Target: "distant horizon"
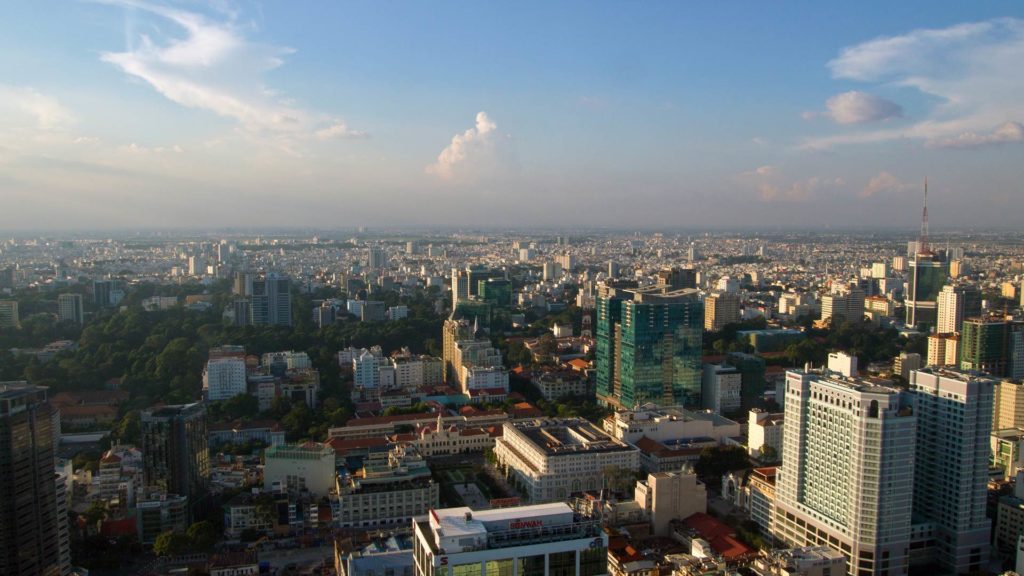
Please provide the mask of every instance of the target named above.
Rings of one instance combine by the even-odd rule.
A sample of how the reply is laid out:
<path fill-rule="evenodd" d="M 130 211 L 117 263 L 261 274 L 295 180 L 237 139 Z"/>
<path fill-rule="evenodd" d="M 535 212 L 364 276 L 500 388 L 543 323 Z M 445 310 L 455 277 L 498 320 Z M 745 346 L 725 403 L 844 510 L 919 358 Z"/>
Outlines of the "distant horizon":
<path fill-rule="evenodd" d="M 1005 0 L 981 3 L 871 0 L 843 7 L 809 4 L 540 1 L 494 4 L 311 2 L 301 7 L 235 0 L 207 3 L 172 0 L 41 0 L 10 5 L 0 32 L 0 230 L 97 230 L 266 227 L 329 229 L 338 226 L 465 228 L 576 227 L 623 229 L 843 230 L 916 228 L 924 177 L 929 176 L 932 230 L 975 228 L 1009 229 L 1024 224 L 1020 160 L 1024 144 L 1024 4 Z"/>

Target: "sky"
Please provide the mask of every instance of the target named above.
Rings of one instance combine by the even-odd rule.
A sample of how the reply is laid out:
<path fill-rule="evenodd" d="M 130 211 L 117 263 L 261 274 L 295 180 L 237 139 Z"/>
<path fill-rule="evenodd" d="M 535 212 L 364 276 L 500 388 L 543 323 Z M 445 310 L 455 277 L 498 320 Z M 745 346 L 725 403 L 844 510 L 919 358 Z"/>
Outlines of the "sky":
<path fill-rule="evenodd" d="M 346 2 L 271 2 L 119 0 L 10 2 L 0 25 L 0 231 L 276 227 L 534 227 L 836 229 L 869 227 L 916 230 L 927 175 L 931 228 L 1016 227 L 1024 220 L 1024 7 L 1020 2 L 788 2 Z"/>

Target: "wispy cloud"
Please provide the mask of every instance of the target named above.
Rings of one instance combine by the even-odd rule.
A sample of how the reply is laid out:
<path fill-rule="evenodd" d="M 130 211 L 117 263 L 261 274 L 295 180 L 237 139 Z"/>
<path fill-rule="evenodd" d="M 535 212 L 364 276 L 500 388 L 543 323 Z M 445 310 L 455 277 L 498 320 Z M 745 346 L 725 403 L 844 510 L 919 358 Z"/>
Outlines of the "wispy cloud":
<path fill-rule="evenodd" d="M 871 178 L 858 195 L 862 198 L 868 198 L 885 193 L 896 193 L 905 191 L 914 188 L 911 184 L 906 183 L 894 175 L 887 171 L 882 171 Z"/>
<path fill-rule="evenodd" d="M 22 86 L 12 86 L 0 84 L 0 121 L 8 125 L 30 125 L 33 129 L 44 130 L 51 130 L 62 129 L 74 122 L 74 115 L 54 97 L 39 92 L 33 88 Z"/>
<path fill-rule="evenodd" d="M 826 103 L 827 115 L 836 122 L 842 124 L 860 124 L 881 121 L 899 117 L 903 115 L 903 108 L 892 101 L 867 93 L 859 91 L 849 91 L 829 98 Z"/>
<path fill-rule="evenodd" d="M 300 108 L 280 97 L 264 83 L 264 75 L 283 64 L 285 57 L 294 51 L 290 48 L 267 45 L 250 40 L 246 34 L 250 28 L 236 23 L 237 14 L 224 10 L 218 19 L 194 12 L 138 0 L 107 0 L 102 3 L 137 9 L 175 25 L 178 34 L 155 39 L 145 34 L 129 40 L 125 52 L 102 52 L 101 59 L 116 66 L 129 75 L 142 80 L 166 98 L 185 107 L 203 110 L 237 121 L 242 128 L 253 134 L 272 134 L 305 137 L 327 138 L 353 135 L 366 136 L 363 132 L 350 130 L 344 123 L 323 115 Z"/>
<path fill-rule="evenodd" d="M 451 180 L 459 170 L 467 167 L 472 168 L 481 163 L 492 164 L 495 158 L 495 149 L 498 139 L 496 134 L 497 126 L 490 118 L 486 112 L 482 111 L 476 114 L 474 127 L 453 136 L 450 143 L 438 156 L 436 162 L 426 167 L 426 172 L 447 180 Z"/>
<path fill-rule="evenodd" d="M 822 193 L 840 190 L 847 184 L 842 177 L 829 178 L 814 176 L 795 180 L 787 176 L 779 169 L 770 165 L 765 165 L 752 170 L 746 171 L 737 175 L 737 180 L 745 187 L 752 189 L 762 202 L 798 202 L 816 200 Z"/>
<path fill-rule="evenodd" d="M 1024 89 L 1024 76 L 1018 72 L 1024 57 L 1024 19 L 1001 18 L 984 22 L 969 23 L 938 29 L 919 29 L 897 36 L 879 38 L 843 49 L 828 65 L 835 78 L 914 89 L 938 102 L 918 121 L 904 127 L 883 128 L 810 139 L 803 144 L 804 148 L 820 149 L 841 145 L 871 143 L 903 139 L 917 140 L 931 146 L 964 148 L 1021 141 L 1014 137 L 1014 126 L 1024 121 L 1024 99 L 1019 98 Z M 865 117 L 854 114 L 849 119 Z"/>

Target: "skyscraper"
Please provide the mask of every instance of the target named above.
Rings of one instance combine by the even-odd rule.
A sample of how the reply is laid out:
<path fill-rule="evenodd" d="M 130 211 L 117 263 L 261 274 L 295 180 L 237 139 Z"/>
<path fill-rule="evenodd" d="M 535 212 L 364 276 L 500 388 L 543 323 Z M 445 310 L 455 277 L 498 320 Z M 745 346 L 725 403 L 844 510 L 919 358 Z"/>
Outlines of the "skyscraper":
<path fill-rule="evenodd" d="M 739 295 L 734 293 L 718 292 L 708 296 L 704 302 L 705 311 L 704 320 L 704 329 L 713 332 L 721 331 L 728 324 L 738 323 L 741 319 Z"/>
<path fill-rule="evenodd" d="M 907 325 L 921 329 L 927 329 L 935 326 L 937 319 L 937 297 L 949 274 L 948 262 L 931 250 L 928 241 L 927 179 L 924 181 L 924 199 L 920 237 L 917 242 L 908 243 L 908 254 L 911 258 L 909 265 L 908 289 L 905 301 Z"/>
<path fill-rule="evenodd" d="M 778 469 L 775 520 L 776 537 L 790 546 L 826 545 L 841 552 L 847 559 L 848 575 L 854 576 L 906 574 L 911 530 L 915 443 L 916 423 L 908 397 L 896 389 L 876 385 L 866 380 L 842 377 L 810 371 L 789 371 L 786 376 L 784 439 L 783 444 L 784 464 Z"/>
<path fill-rule="evenodd" d="M 960 331 L 962 323 L 965 318 L 978 317 L 981 313 L 981 292 L 976 287 L 965 285 L 944 285 L 937 297 L 937 315 L 936 332 L 941 335 Z"/>
<path fill-rule="evenodd" d="M 386 253 L 385 253 L 384 249 L 378 246 L 373 246 L 368 248 L 367 257 L 367 267 L 371 269 L 377 270 L 385 268 L 387 263 Z"/>
<path fill-rule="evenodd" d="M 656 287 L 638 289 L 624 288 L 606 285 L 600 287 L 597 302 L 597 391 L 599 401 L 607 405 L 630 408 L 635 405 L 650 402 L 665 405 L 701 406 L 701 357 L 704 308 L 695 289 L 670 290 Z"/>
<path fill-rule="evenodd" d="M 93 282 L 93 295 L 95 305 L 100 308 L 115 306 L 121 302 L 125 295 L 120 281 L 115 279 L 109 279 L 107 280 L 97 280 Z"/>
<path fill-rule="evenodd" d="M 917 422 L 913 509 L 915 522 L 928 522 L 935 528 L 934 558 L 947 572 L 956 574 L 975 573 L 988 565 L 991 522 L 986 518 L 986 505 L 994 381 L 953 371 L 924 369 L 911 372 L 910 390 Z"/>
<path fill-rule="evenodd" d="M 264 278 L 252 281 L 252 295 L 250 303 L 250 323 L 254 325 L 292 325 L 290 283 L 290 279 L 285 276 L 280 276 L 273 274 L 267 274 Z"/>
<path fill-rule="evenodd" d="M 486 281 L 490 279 L 507 279 L 505 271 L 498 269 L 489 269 L 479 266 L 468 266 L 464 269 L 452 268 L 452 310 L 456 309 L 460 301 L 480 295 L 481 281 Z"/>
<path fill-rule="evenodd" d="M 143 466 L 145 487 L 189 498 L 190 506 L 194 506 L 207 495 L 210 473 L 207 431 L 206 410 L 202 402 L 183 405 L 172 405 L 141 411 Z"/>
<path fill-rule="evenodd" d="M 995 376 L 1018 378 L 1024 377 L 1024 323 L 1007 320 L 995 317 L 987 318 L 968 318 L 963 321 L 960 342 L 960 369 L 979 371 Z"/>
<path fill-rule="evenodd" d="M 62 294 L 58 296 L 58 319 L 62 322 L 73 322 L 82 325 L 84 322 L 83 299 L 80 294 Z"/>
<path fill-rule="evenodd" d="M 58 498 L 55 476 L 55 459 L 56 439 L 59 434 L 59 412 L 47 403 L 47 389 L 22 382 L 0 383 L 0 574 L 15 576 L 41 575 L 58 576 L 71 567 L 62 565 L 62 524 L 68 519 L 59 515 Z"/>

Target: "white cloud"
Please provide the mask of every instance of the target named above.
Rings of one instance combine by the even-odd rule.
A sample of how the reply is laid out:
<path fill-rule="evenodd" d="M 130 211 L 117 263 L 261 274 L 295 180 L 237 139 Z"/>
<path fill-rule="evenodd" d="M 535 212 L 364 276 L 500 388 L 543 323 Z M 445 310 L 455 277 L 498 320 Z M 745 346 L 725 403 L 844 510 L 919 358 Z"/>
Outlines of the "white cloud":
<path fill-rule="evenodd" d="M 1024 122 L 1024 75 L 1019 73 L 1020 62 L 1024 61 L 1024 19 L 1002 18 L 983 22 L 962 24 L 940 29 L 918 29 L 899 36 L 877 38 L 842 50 L 828 65 L 835 78 L 913 89 L 936 101 L 920 120 L 904 127 L 869 130 L 806 140 L 802 148 L 821 149 L 840 145 L 873 143 L 904 139 L 921 141 L 933 146 L 951 145 L 962 148 L 1014 141 L 1011 127 L 1002 131 L 1002 136 L 991 134 L 994 128 Z"/>
<path fill-rule="evenodd" d="M 903 110 L 898 104 L 880 97 L 860 91 L 849 91 L 829 98 L 826 103 L 827 113 L 835 122 L 842 124 L 858 124 L 886 120 L 902 116 Z"/>
<path fill-rule="evenodd" d="M 755 171 L 757 175 L 766 176 L 771 175 L 775 173 L 775 168 L 770 165 L 765 165 L 757 168 Z"/>
<path fill-rule="evenodd" d="M 435 163 L 426 167 L 426 172 L 447 180 L 452 180 L 460 166 L 493 159 L 496 142 L 495 131 L 498 127 L 489 117 L 486 112 L 482 111 L 476 115 L 474 127 L 453 136 L 449 145 L 439 154 Z"/>
<path fill-rule="evenodd" d="M 904 182 L 889 172 L 882 171 L 871 178 L 858 195 L 863 198 L 869 198 L 881 193 L 900 192 L 912 189 L 913 186 Z"/>
<path fill-rule="evenodd" d="M 1009 143 L 1018 143 L 1024 141 L 1024 126 L 1018 122 L 1008 122 L 987 133 L 979 134 L 972 131 L 962 133 L 954 137 L 936 138 L 926 140 L 925 146 L 933 148 L 972 148 Z"/>
<path fill-rule="evenodd" d="M 844 187 L 846 183 L 842 177 L 828 178 L 815 176 L 794 180 L 787 178 L 784 172 L 771 165 L 765 165 L 752 170 L 739 173 L 737 180 L 745 187 L 753 190 L 762 202 L 793 202 L 810 201 L 816 199 L 821 193 L 836 190 Z"/>
<path fill-rule="evenodd" d="M 41 130 L 53 130 L 62 129 L 74 122 L 74 115 L 55 98 L 41 93 L 30 87 L 4 85 L 0 84 L 0 123 L 11 125 L 29 125 L 33 128 Z"/>
<path fill-rule="evenodd" d="M 100 59 L 116 66 L 129 75 L 142 80 L 166 98 L 185 107 L 209 111 L 220 116 L 233 119 L 252 134 L 269 134 L 299 138 L 314 137 L 319 138 L 339 136 L 338 121 L 300 108 L 276 94 L 264 84 L 263 78 L 266 72 L 282 65 L 284 57 L 293 52 L 290 48 L 271 46 L 251 41 L 245 35 L 246 27 L 237 25 L 230 13 L 223 22 L 198 13 L 137 0 L 108 0 L 104 3 L 134 8 L 158 17 L 175 25 L 180 35 L 155 39 L 145 35 L 129 40 L 129 47 L 124 52 L 103 52 Z M 344 133 L 364 134 L 345 127 Z"/>
<path fill-rule="evenodd" d="M 341 121 L 337 121 L 332 124 L 315 132 L 315 137 L 321 140 L 325 140 L 337 138 L 364 138 L 369 137 L 367 133 L 362 131 L 354 130 L 348 127 L 346 123 Z"/>

